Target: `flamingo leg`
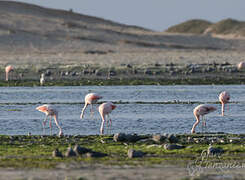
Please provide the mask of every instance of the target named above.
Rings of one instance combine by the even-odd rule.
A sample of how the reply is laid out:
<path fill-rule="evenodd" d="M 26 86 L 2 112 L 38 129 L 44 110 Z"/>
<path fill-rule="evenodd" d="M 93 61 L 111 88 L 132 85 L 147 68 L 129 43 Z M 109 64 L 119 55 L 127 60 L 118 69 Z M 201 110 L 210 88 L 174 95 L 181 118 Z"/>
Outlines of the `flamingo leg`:
<path fill-rule="evenodd" d="M 90 115 L 92 119 L 93 117 L 94 111 L 93 110 L 93 106 L 91 102 Z"/>
<path fill-rule="evenodd" d="M 109 118 L 109 114 L 108 113 L 109 125 L 109 130 L 111 134 L 112 121 L 110 117 Z"/>
<path fill-rule="evenodd" d="M 102 121 L 100 131 L 101 134 L 105 133 L 104 132 L 104 128 L 105 116 L 106 115 L 102 114 Z"/>
<path fill-rule="evenodd" d="M 7 71 L 6 74 L 6 81 L 8 81 L 8 76 L 9 76 Z"/>
<path fill-rule="evenodd" d="M 225 106 L 224 102 L 223 104 L 222 102 L 222 116 L 224 116 Z"/>
<path fill-rule="evenodd" d="M 48 116 L 46 114 L 45 118 L 42 123 L 43 129 L 43 134 L 45 134 L 45 127 Z"/>
<path fill-rule="evenodd" d="M 54 116 L 54 120 L 56 125 L 59 129 L 60 131 L 59 132 L 59 136 L 62 136 L 63 134 L 61 126 L 59 124 L 57 116 Z"/>
<path fill-rule="evenodd" d="M 108 127 L 108 117 L 107 115 L 106 122 L 106 126 L 108 130 L 109 125 Z"/>
<path fill-rule="evenodd" d="M 109 114 L 107 114 L 106 117 L 106 124 L 107 130 L 107 134 L 109 134 L 109 124 L 110 126 L 109 121 Z"/>
<path fill-rule="evenodd" d="M 84 116 L 84 112 L 88 105 L 86 102 L 83 108 L 81 113 L 80 118 L 81 120 Z"/>
<path fill-rule="evenodd" d="M 201 118 L 202 123 L 201 130 L 202 134 L 203 132 L 203 115 Z"/>
<path fill-rule="evenodd" d="M 204 116 L 202 116 L 202 133 L 206 132 L 206 121 Z"/>
<path fill-rule="evenodd" d="M 197 125 L 198 125 L 200 121 L 200 117 L 195 115 L 196 119 L 196 121 L 193 125 L 191 132 L 191 133 L 195 133 L 195 129 Z"/>
<path fill-rule="evenodd" d="M 50 116 L 49 127 L 50 125 L 50 135 L 52 135 L 52 116 Z"/>

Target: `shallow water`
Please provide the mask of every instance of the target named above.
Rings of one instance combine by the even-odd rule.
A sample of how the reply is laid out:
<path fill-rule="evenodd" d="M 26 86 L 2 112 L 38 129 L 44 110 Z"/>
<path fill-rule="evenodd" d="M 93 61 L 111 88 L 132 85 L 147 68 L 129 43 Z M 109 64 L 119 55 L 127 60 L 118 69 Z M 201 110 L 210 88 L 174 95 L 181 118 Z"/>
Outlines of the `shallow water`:
<path fill-rule="evenodd" d="M 236 85 L 218 86 L 214 85 L 184 86 L 179 85 L 177 86 L 100 86 L 56 87 L 0 87 L 0 102 L 1 106 L 0 111 L 0 134 L 26 134 L 29 132 L 33 134 L 43 134 L 41 123 L 45 116 L 44 114 L 34 109 L 43 103 L 51 103 L 55 105 L 59 111 L 59 117 L 65 134 L 70 134 L 74 135 L 79 134 L 85 135 L 92 134 L 99 134 L 101 120 L 96 108 L 93 117 L 91 117 L 89 107 L 85 113 L 85 117 L 83 120 L 79 119 L 80 113 L 84 103 L 84 96 L 90 92 L 96 92 L 103 96 L 101 101 L 112 101 L 117 103 L 117 108 L 111 113 L 112 127 L 110 131 L 106 128 L 105 133 L 115 133 L 119 132 L 145 134 L 154 133 L 189 133 L 192 125 L 195 121 L 193 114 L 193 108 L 201 103 L 207 103 L 212 104 L 218 108 L 217 111 L 206 115 L 208 132 L 245 133 L 244 127 L 245 121 L 245 85 Z M 220 116 L 221 110 L 221 106 L 218 102 L 218 94 L 224 90 L 228 91 L 231 95 L 231 102 L 228 106 L 228 110 L 225 117 Z M 57 133 L 58 130 L 53 122 L 53 133 Z M 46 128 L 46 134 L 49 134 L 48 122 Z M 199 125 L 196 130 L 200 132 L 201 126 Z"/>

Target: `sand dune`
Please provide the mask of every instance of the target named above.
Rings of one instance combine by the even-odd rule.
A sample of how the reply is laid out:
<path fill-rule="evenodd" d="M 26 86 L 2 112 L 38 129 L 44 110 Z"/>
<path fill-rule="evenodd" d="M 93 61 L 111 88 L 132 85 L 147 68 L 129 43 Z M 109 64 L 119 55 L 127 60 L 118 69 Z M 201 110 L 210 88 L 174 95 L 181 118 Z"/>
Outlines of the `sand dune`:
<path fill-rule="evenodd" d="M 230 59 L 232 63 L 236 63 L 240 61 L 243 54 L 237 52 L 242 52 L 245 47 L 245 40 L 241 39 L 223 38 L 218 38 L 207 35 L 196 35 L 172 34 L 161 32 L 156 32 L 140 27 L 126 25 L 95 17 L 79 14 L 69 11 L 49 9 L 29 4 L 13 2 L 14 1 L 0 1 L 0 64 L 4 64 L 11 63 L 17 66 L 51 64 L 70 64 L 74 65 L 85 64 L 101 64 L 110 63 L 110 65 L 126 62 L 136 64 L 148 64 L 157 62 L 162 64 L 172 62 L 180 63 L 203 62 L 202 56 L 208 54 L 212 57 L 210 60 L 208 55 L 204 61 L 209 62 L 216 58 L 218 62 L 224 62 L 226 55 L 233 54 L 233 59 Z M 200 58 L 195 54 L 201 54 Z M 102 55 L 96 52 L 102 52 Z M 89 51 L 95 52 L 90 54 Z M 223 56 L 220 59 L 219 55 Z"/>

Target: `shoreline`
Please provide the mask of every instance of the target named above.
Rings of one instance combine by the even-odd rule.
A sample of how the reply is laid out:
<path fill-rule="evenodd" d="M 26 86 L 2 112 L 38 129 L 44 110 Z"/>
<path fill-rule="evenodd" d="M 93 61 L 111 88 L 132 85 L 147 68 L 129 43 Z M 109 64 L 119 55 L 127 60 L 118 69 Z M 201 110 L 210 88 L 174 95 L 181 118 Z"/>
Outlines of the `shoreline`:
<path fill-rule="evenodd" d="M 151 85 L 244 85 L 245 83 L 245 78 L 229 78 L 231 77 L 226 78 L 214 77 L 215 78 L 210 77 L 210 78 L 201 77 L 199 78 L 188 79 L 178 78 L 173 79 L 155 78 L 151 78 L 129 79 L 119 79 L 115 78 L 111 79 L 96 79 L 90 78 L 92 79 L 70 80 L 59 80 L 53 81 L 47 80 L 43 86 L 40 85 L 39 81 L 37 80 L 11 80 L 7 82 L 5 81 L 0 81 L 0 87 L 19 87 L 23 86 L 30 87 L 36 87 L 40 86 L 40 87 L 51 86 L 118 86 Z"/>
<path fill-rule="evenodd" d="M 9 180 L 16 179 L 28 179 L 32 178 L 37 179 L 63 178 L 80 179 L 109 179 L 113 178 L 134 179 L 180 179 L 180 177 L 187 179 L 197 178 L 204 179 L 215 176 L 216 177 L 228 175 L 234 179 L 243 179 L 245 176 L 243 164 L 245 165 L 245 149 L 243 145 L 245 134 L 226 134 L 222 133 L 202 134 L 172 134 L 146 135 L 126 134 L 121 133 L 112 135 L 68 135 L 61 137 L 54 136 L 28 135 L 0 135 L 0 169 L 1 175 L 0 179 L 8 178 Z M 100 154 L 104 156 L 94 156 L 85 153 L 67 156 L 68 148 L 73 148 L 76 153 L 75 145 Z M 222 154 L 207 156 L 205 162 L 203 159 L 203 152 L 208 152 L 210 142 L 214 148 L 222 149 Z M 143 152 L 143 156 L 139 156 L 131 158 L 128 156 L 130 148 L 138 152 Z M 55 149 L 59 149 L 64 157 L 55 157 L 51 155 Z M 174 149 L 166 149 L 166 144 L 176 146 L 183 146 L 182 148 Z M 235 164 L 236 168 L 229 167 Z M 117 134 L 118 139 L 114 138 Z"/>
<path fill-rule="evenodd" d="M 45 81 L 43 86 L 71 86 L 94 85 L 100 86 L 113 85 L 202 85 L 215 84 L 219 85 L 226 84 L 245 84 L 245 71 L 237 69 L 236 65 L 226 62 L 220 64 L 216 63 L 206 64 L 194 64 L 180 65 L 171 63 L 163 65 L 156 63 L 152 65 L 148 65 L 143 67 L 129 64 L 122 64 L 121 66 L 105 67 L 92 65 L 76 66 L 69 68 L 62 68 L 57 65 L 53 65 L 53 67 L 48 68 L 37 69 L 37 67 L 27 68 L 22 68 L 18 67 L 14 68 L 14 71 L 9 73 L 9 81 L 5 81 L 5 74 L 3 69 L 0 69 L 0 86 L 40 86 L 40 77 L 42 73 Z"/>

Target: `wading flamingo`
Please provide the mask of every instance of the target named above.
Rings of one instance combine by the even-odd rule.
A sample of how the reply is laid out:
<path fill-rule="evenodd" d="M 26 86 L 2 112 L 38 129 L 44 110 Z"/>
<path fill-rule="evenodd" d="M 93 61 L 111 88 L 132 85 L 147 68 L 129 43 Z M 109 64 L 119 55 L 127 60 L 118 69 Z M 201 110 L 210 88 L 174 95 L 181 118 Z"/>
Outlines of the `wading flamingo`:
<path fill-rule="evenodd" d="M 84 112 L 87 106 L 90 105 L 91 105 L 91 110 L 90 108 L 91 115 L 93 112 L 93 104 L 97 102 L 98 100 L 102 98 L 102 96 L 97 95 L 99 94 L 94 93 L 90 93 L 86 95 L 85 98 L 85 104 L 82 110 L 80 117 L 82 119 L 84 115 Z"/>
<path fill-rule="evenodd" d="M 61 126 L 59 125 L 58 118 L 58 111 L 51 105 L 46 104 L 42 105 L 36 108 L 36 110 L 37 110 L 46 114 L 46 116 L 43 122 L 43 129 L 45 132 L 45 126 L 48 116 L 50 116 L 50 123 L 49 121 L 50 129 L 50 133 L 52 133 L 52 127 L 51 123 L 52 117 L 53 117 L 57 127 L 59 128 L 59 136 L 62 136 L 63 134 Z"/>
<path fill-rule="evenodd" d="M 202 131 L 204 126 L 205 127 L 206 127 L 206 123 L 204 119 L 204 115 L 205 115 L 216 110 L 217 109 L 213 106 L 205 104 L 201 104 L 194 108 L 193 113 L 196 119 L 196 121 L 193 125 L 191 132 L 191 133 L 195 133 L 195 129 L 198 124 L 199 124 L 200 120 L 200 115 L 202 118 Z"/>
<path fill-rule="evenodd" d="M 13 72 L 13 66 L 9 65 L 5 67 L 6 79 L 7 82 L 9 78 L 9 74 L 12 70 Z"/>
<path fill-rule="evenodd" d="M 220 93 L 219 97 L 219 101 L 220 101 L 222 105 L 222 110 L 221 108 L 222 112 L 222 116 L 224 116 L 225 106 L 225 104 L 229 102 L 230 98 L 230 96 L 228 92 L 224 91 Z"/>
<path fill-rule="evenodd" d="M 112 102 L 108 102 L 101 104 L 98 108 L 99 112 L 101 116 L 102 120 L 100 131 L 101 134 L 105 133 L 104 132 L 104 122 L 106 121 L 108 125 L 108 120 L 106 119 L 106 115 L 108 119 L 109 117 L 109 122 L 110 128 L 112 124 L 111 117 L 110 119 L 109 115 L 112 111 L 113 110 L 116 108 L 116 104 L 115 106 Z"/>

